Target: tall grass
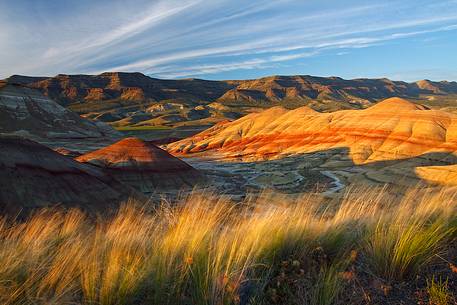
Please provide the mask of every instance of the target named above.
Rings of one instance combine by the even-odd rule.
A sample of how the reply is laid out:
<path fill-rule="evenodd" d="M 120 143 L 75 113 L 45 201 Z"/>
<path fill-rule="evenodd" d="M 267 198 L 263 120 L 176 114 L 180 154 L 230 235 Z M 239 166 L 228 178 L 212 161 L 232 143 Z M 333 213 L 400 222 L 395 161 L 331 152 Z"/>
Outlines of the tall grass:
<path fill-rule="evenodd" d="M 447 241 L 451 240 L 457 229 L 455 222 L 456 214 L 454 197 L 443 192 L 431 195 L 425 194 L 418 198 L 414 197 L 416 192 L 409 192 L 406 196 L 400 207 L 391 206 L 389 210 L 380 216 L 372 232 L 368 234 L 366 247 L 368 262 L 373 271 L 379 276 L 389 281 L 394 280 L 403 280 L 417 273 L 419 269 L 438 256 L 444 249 Z"/>
<path fill-rule="evenodd" d="M 254 299 L 259 300 L 275 272 L 275 266 L 288 259 L 306 262 L 316 254 L 316 248 L 322 253 L 318 260 L 321 265 L 313 278 L 308 301 L 313 304 L 332 304 L 336 302 L 342 287 L 340 273 L 351 250 L 361 251 L 368 269 L 385 279 L 401 279 L 416 272 L 429 263 L 456 234 L 456 207 L 451 194 L 444 192 L 432 195 L 417 195 L 417 190 L 412 190 L 394 203 L 387 190 L 367 189 L 362 191 L 352 190 L 343 199 L 329 202 L 311 194 L 295 200 L 271 196 L 259 196 L 258 200 L 235 203 L 225 196 L 195 193 L 171 206 L 165 204 L 152 210 L 131 202 L 124 205 L 115 216 L 95 219 L 76 209 L 66 211 L 49 209 L 38 211 L 24 222 L 0 220 L 0 304 L 200 304 L 247 304 Z"/>

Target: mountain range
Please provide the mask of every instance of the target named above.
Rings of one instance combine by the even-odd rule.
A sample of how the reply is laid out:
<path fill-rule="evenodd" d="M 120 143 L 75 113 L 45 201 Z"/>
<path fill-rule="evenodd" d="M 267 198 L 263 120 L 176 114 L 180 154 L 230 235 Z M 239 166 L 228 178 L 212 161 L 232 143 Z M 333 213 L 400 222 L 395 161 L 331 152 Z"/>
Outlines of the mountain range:
<path fill-rule="evenodd" d="M 423 80 L 411 83 L 386 79 L 370 79 L 364 78 L 348 80 L 337 77 L 318 77 L 305 75 L 289 76 L 273 76 L 250 80 L 213 81 L 197 79 L 166 80 L 149 77 L 140 73 L 109 72 L 98 75 L 66 75 L 62 74 L 52 77 L 35 77 L 14 75 L 4 80 L 6 84 L 20 84 L 38 90 L 61 105 L 67 107 L 85 117 L 92 118 L 107 122 L 117 127 L 131 126 L 140 128 L 146 126 L 166 126 L 173 127 L 185 125 L 210 125 L 226 119 L 235 119 L 249 113 L 258 111 L 277 105 L 289 108 L 297 108 L 305 105 L 315 110 L 325 112 L 346 109 L 364 109 L 380 100 L 392 97 L 400 97 L 412 100 L 430 101 L 432 104 L 438 100 L 439 107 L 447 106 L 449 96 L 457 95 L 457 82 Z"/>

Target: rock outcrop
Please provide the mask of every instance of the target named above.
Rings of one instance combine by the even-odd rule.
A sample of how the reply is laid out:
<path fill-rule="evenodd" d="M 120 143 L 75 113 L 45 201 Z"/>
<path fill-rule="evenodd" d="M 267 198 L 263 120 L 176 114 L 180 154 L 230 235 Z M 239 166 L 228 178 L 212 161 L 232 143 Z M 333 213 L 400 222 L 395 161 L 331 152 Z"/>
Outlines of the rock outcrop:
<path fill-rule="evenodd" d="M 431 110 L 423 106 L 398 98 L 390 98 L 364 110 L 347 110 L 330 113 L 320 113 L 306 107 L 289 110 L 277 106 L 260 113 L 251 114 L 229 123 L 219 124 L 195 136 L 167 145 L 167 150 L 175 155 L 209 154 L 223 158 L 238 158 L 252 160 L 265 160 L 318 151 L 345 148 L 349 150 L 349 156 L 354 164 L 360 164 L 378 161 L 404 159 L 418 156 L 433 152 L 454 153 L 457 149 L 457 115 L 437 110 Z"/>
<path fill-rule="evenodd" d="M 203 181 L 203 175 L 199 172 L 183 161 L 173 156 L 150 142 L 143 141 L 137 138 L 127 138 L 104 148 L 88 153 L 76 158 L 78 162 L 89 163 L 103 169 L 108 173 L 116 178 L 120 181 L 129 185 L 144 193 L 159 193 L 164 191 L 177 190 L 184 188 L 190 188 Z"/>
<path fill-rule="evenodd" d="M 109 207 L 114 207 L 131 197 L 142 198 L 142 196 L 131 188 L 117 181 L 96 167 L 80 163 L 66 156 L 60 154 L 40 144 L 24 138 L 5 136 L 0 136 L 0 210 L 12 213 L 30 209 L 58 205 L 66 207 L 80 207 L 92 211 L 100 211 Z"/>
<path fill-rule="evenodd" d="M 109 126 L 102 122 L 90 121 L 81 117 L 62 106 L 56 103 L 48 97 L 44 96 L 40 91 L 28 88 L 21 85 L 15 85 L 5 84 L 0 90 L 0 134 L 7 134 L 18 135 L 33 139 L 74 138 L 95 138 L 119 136 L 119 133 Z"/>

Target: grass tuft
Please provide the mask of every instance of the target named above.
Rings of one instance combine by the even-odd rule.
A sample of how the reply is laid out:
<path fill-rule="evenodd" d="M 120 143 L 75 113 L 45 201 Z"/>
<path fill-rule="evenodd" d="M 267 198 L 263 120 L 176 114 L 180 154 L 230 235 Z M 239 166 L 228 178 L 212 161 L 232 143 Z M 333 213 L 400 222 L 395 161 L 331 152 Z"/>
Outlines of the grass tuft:
<path fill-rule="evenodd" d="M 450 305 L 455 301 L 449 289 L 448 284 L 448 280 L 443 281 L 441 278 L 436 282 L 435 277 L 432 277 L 432 279 L 427 281 L 427 291 L 429 298 L 429 305 Z"/>

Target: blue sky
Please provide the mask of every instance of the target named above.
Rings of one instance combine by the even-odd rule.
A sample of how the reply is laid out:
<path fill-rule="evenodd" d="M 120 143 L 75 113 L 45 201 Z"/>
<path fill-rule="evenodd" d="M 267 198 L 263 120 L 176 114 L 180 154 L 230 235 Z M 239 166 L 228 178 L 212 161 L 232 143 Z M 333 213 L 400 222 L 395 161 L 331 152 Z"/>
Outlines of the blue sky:
<path fill-rule="evenodd" d="M 76 73 L 91 74 L 107 71 L 139 71 L 154 77 L 166 78 L 244 79 L 272 75 L 308 74 L 322 76 L 340 76 L 346 78 L 369 77 L 387 77 L 392 79 L 411 81 L 427 78 L 434 80 L 457 80 L 457 0 L 427 1 L 419 0 L 373 1 L 279 0 L 262 1 L 258 0 L 99 0 L 55 1 L 33 0 L 0 0 L 0 78 L 14 74 L 41 75 L 72 74 Z"/>

